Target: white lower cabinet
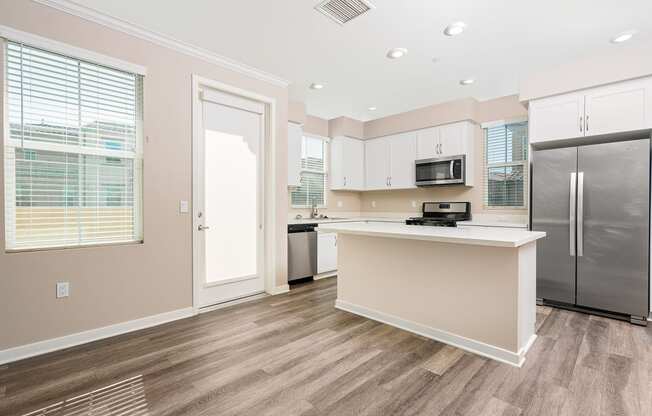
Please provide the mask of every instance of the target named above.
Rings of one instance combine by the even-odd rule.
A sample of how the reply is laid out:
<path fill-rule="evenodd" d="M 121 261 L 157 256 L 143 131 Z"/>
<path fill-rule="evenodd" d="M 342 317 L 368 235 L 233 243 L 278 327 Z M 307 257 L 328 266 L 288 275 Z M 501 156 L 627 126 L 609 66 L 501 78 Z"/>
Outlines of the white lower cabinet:
<path fill-rule="evenodd" d="M 337 233 L 323 233 L 319 232 L 317 238 L 317 270 L 318 274 L 321 274 L 334 271 L 337 269 Z"/>

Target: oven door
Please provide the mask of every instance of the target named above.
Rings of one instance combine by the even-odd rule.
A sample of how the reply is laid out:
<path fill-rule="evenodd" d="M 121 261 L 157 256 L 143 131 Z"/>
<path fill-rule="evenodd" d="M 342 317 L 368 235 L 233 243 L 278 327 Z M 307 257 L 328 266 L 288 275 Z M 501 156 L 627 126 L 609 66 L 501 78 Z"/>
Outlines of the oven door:
<path fill-rule="evenodd" d="M 449 185 L 452 184 L 465 184 L 465 155 L 461 155 L 443 158 L 437 158 L 417 160 L 415 163 L 415 185 L 420 186 Z"/>

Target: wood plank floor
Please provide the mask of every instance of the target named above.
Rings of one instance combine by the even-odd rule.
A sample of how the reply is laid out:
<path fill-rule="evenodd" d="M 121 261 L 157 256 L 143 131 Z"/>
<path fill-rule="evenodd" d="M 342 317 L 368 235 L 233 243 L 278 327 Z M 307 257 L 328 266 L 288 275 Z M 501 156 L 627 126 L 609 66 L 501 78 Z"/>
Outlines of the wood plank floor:
<path fill-rule="evenodd" d="M 537 310 L 538 337 L 523 368 L 518 369 L 354 315 L 333 309 L 337 279 L 327 279 L 298 286 L 289 293 L 235 306 L 153 328 L 18 362 L 0 367 L 0 415 L 91 415 L 353 415 L 652 415 L 652 329 L 633 326 L 623 322 L 545 307 Z"/>

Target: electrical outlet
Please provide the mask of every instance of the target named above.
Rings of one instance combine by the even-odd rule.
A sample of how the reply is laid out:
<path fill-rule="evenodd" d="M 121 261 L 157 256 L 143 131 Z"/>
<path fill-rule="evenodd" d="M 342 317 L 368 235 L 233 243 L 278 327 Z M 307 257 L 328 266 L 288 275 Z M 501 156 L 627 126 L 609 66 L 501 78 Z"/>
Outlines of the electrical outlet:
<path fill-rule="evenodd" d="M 337 201 L 337 207 L 339 208 L 343 207 L 343 202 L 341 201 Z"/>
<path fill-rule="evenodd" d="M 69 282 L 57 282 L 56 285 L 56 296 L 57 298 L 61 298 L 68 297 L 69 295 Z"/>
<path fill-rule="evenodd" d="M 371 207 L 374 208 L 376 207 L 376 201 L 371 201 Z"/>
<path fill-rule="evenodd" d="M 412 199 L 411 204 L 412 208 L 416 208 L 417 206 L 417 201 L 413 200 Z"/>

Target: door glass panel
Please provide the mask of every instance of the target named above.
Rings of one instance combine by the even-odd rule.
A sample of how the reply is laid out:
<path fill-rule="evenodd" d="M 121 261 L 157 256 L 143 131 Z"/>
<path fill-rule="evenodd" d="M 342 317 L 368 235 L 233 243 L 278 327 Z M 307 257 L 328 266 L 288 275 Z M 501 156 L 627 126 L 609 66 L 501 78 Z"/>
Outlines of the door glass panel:
<path fill-rule="evenodd" d="M 237 109 L 207 103 L 205 107 L 204 168 L 204 223 L 208 228 L 204 234 L 205 242 L 205 283 L 214 283 L 228 279 L 256 276 L 258 272 L 259 174 L 259 152 L 261 132 L 261 120 L 260 115 Z"/>

